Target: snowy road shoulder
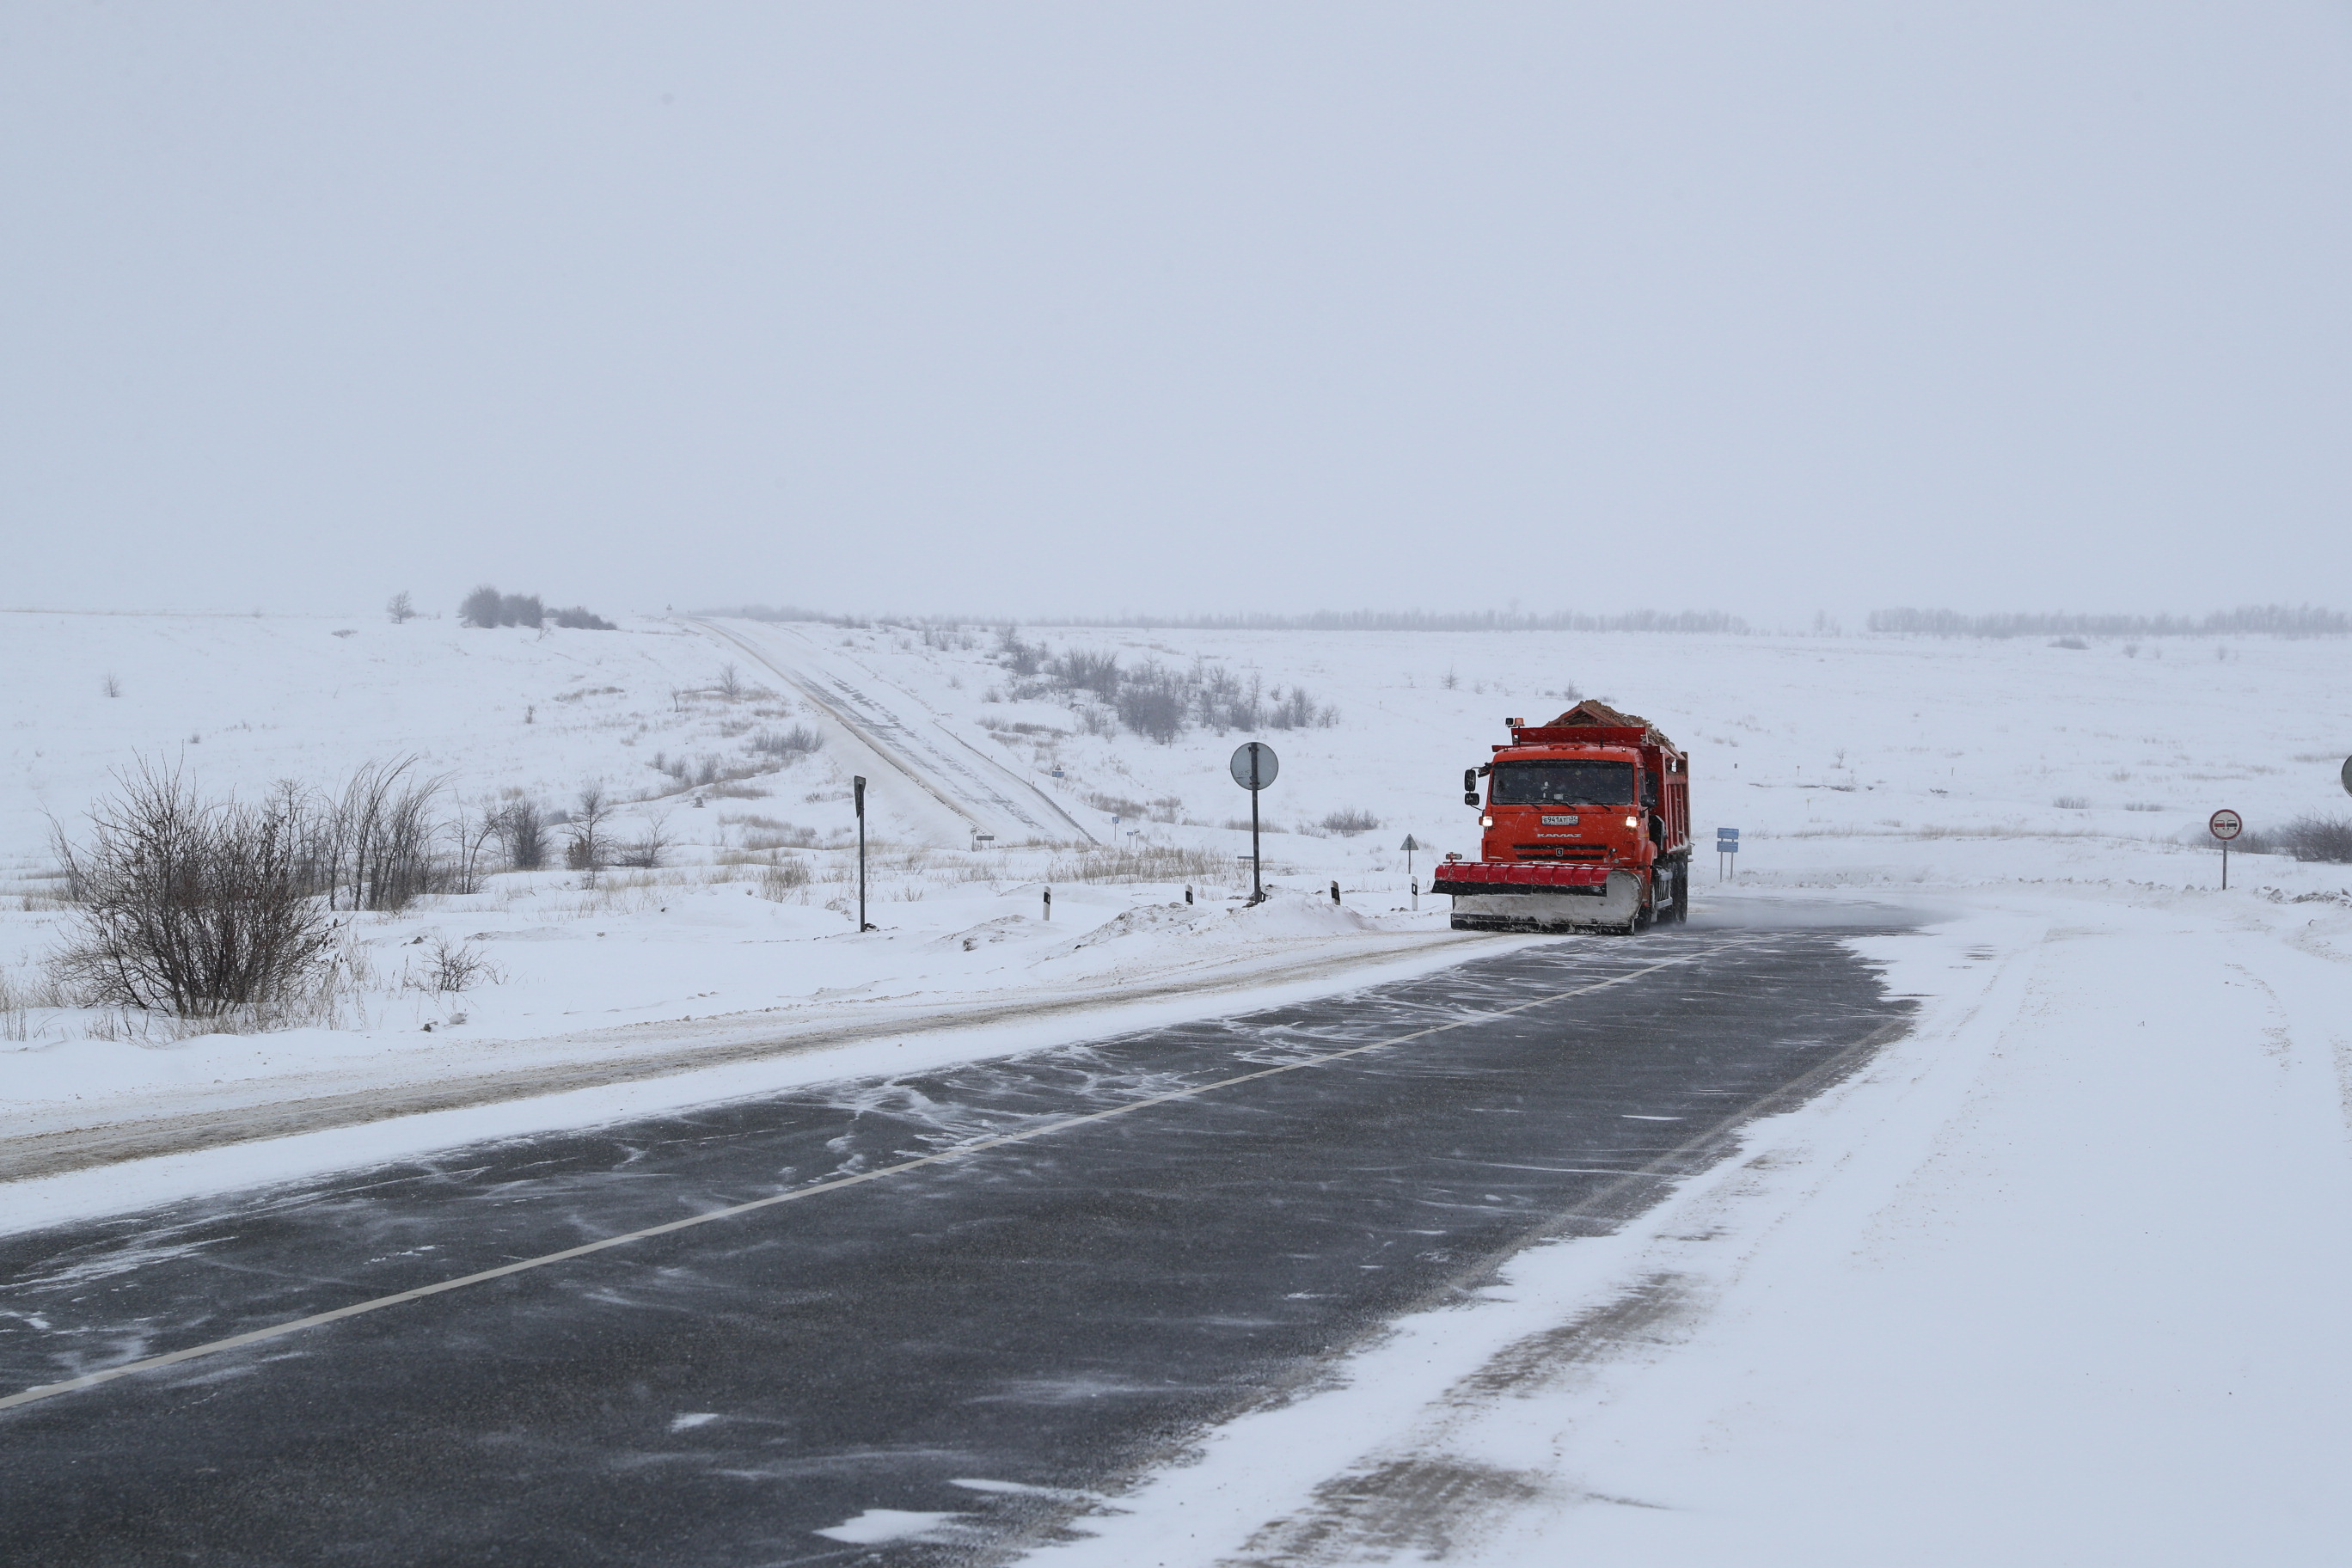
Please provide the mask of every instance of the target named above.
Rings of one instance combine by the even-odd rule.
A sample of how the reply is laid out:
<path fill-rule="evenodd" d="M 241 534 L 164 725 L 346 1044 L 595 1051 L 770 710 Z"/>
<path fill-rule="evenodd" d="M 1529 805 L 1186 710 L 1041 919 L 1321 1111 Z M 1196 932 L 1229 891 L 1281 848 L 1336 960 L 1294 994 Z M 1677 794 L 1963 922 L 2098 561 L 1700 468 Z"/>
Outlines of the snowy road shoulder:
<path fill-rule="evenodd" d="M 1476 1305 L 1414 1318 L 1343 1366 L 1339 1386 L 1220 1429 L 1193 1465 L 1153 1477 L 1087 1527 L 1100 1533 L 1036 1553 L 1039 1565 L 1346 1563 L 1430 1552 L 1467 1563 L 1723 1563 L 2336 1562 L 2347 1517 L 2341 1411 L 2352 1395 L 2338 1307 L 2352 1279 L 2345 1067 L 2352 1042 L 2352 970 L 2335 955 L 2344 913 L 2154 896 L 2132 903 L 2023 892 L 1971 899 L 1971 911 L 1920 934 L 1856 939 L 1924 1008 L 1916 1031 L 1845 1085 L 1749 1131 L 1742 1152 L 1619 1235 L 1531 1248 Z"/>
<path fill-rule="evenodd" d="M 188 1196 L 368 1165 L 478 1141 L 579 1127 L 767 1093 L 833 1079 L 919 1070 L 1315 997 L 1402 979 L 1549 939 L 1460 935 L 1424 921 L 1402 926 L 1297 901 L 1230 917 L 1139 921 L 1129 912 L 1064 938 L 1024 932 L 1033 961 L 988 991 L 931 994 L 710 1022 L 696 1033 L 673 1028 L 622 1036 L 456 1045 L 430 1058 L 405 1049 L 387 1061 L 358 1060 L 341 1071 L 265 1072 L 215 1087 L 212 1100 L 172 1116 L 156 1115 L 152 1097 L 130 1097 L 89 1107 L 24 1102 L 10 1112 L 15 1136 L 0 1141 L 0 1168 L 25 1173 L 0 1184 L 0 1234 L 18 1232 Z M 242 1037 L 222 1037 L 224 1051 L 247 1048 Z"/>

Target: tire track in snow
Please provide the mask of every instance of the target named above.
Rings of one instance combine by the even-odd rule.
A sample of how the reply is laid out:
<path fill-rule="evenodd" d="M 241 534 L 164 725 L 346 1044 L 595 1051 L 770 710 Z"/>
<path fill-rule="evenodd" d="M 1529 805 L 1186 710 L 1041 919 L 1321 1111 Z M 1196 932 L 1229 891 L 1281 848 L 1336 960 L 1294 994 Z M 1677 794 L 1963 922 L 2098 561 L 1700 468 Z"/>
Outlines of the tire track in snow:
<path fill-rule="evenodd" d="M 761 664 L 929 795 L 977 830 L 1009 838 L 1031 837 L 1051 843 L 1099 841 L 1042 791 L 988 757 L 938 723 L 909 721 L 876 693 L 874 684 L 859 685 L 811 659 L 806 668 L 788 666 L 765 646 L 709 620 L 689 623 Z M 917 701 L 909 693 L 901 695 L 901 704 Z"/>

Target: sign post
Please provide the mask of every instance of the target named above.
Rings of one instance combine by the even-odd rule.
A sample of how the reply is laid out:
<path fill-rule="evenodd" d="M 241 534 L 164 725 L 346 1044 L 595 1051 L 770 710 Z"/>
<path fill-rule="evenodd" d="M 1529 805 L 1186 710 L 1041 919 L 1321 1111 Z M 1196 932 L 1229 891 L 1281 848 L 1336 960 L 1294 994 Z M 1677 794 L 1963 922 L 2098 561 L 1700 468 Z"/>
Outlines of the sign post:
<path fill-rule="evenodd" d="M 1260 831 L 1259 793 L 1275 780 L 1280 764 L 1272 748 L 1263 742 L 1252 741 L 1237 748 L 1231 760 L 1230 770 L 1235 782 L 1250 793 L 1252 806 L 1252 826 L 1253 906 L 1263 902 L 1265 896 L 1263 886 Z"/>
<path fill-rule="evenodd" d="M 1413 836 L 1408 834 L 1401 846 L 1402 851 L 1407 856 L 1409 884 L 1412 893 L 1412 907 L 1415 911 L 1418 908 L 1418 879 L 1413 875 L 1412 855 L 1421 848 Z"/>
<path fill-rule="evenodd" d="M 2227 887 L 2229 843 L 2242 832 L 2242 818 L 2235 812 L 2226 807 L 2214 812 L 2209 821 L 2209 829 L 2214 837 L 2221 842 L 2221 888 L 2226 890 Z"/>
<path fill-rule="evenodd" d="M 853 775 L 854 804 L 857 827 L 858 849 L 858 928 L 861 933 L 876 929 L 866 920 L 866 811 L 865 800 L 866 783 L 866 777 Z"/>
<path fill-rule="evenodd" d="M 1719 827 L 1717 831 L 1718 880 L 1724 880 L 1727 865 L 1736 866 L 1736 857 L 1738 851 L 1740 829 Z"/>

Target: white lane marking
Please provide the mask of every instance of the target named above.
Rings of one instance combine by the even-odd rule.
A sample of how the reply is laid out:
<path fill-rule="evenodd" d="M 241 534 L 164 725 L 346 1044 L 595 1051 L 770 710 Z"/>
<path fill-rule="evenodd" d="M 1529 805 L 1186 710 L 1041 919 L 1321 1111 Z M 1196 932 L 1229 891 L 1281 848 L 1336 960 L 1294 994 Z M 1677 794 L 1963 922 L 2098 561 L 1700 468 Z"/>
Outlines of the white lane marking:
<path fill-rule="evenodd" d="M 1068 1117 L 1033 1129 L 975 1140 L 938 1152 L 647 1227 L 112 1367 L 59 1383 L 36 1386 L 0 1398 L 1 1410 L 92 1387 L 137 1373 L 157 1369 L 622 1246 L 1006 1146 L 1029 1142 L 1097 1121 L 1242 1084 L 1328 1063 L 1625 984 L 1667 968 L 1697 961 L 1743 944 L 1746 938 L 1662 962 L 1605 980 L 1494 1011 L 1189 1088 L 1150 1096 L 1108 1109 Z"/>

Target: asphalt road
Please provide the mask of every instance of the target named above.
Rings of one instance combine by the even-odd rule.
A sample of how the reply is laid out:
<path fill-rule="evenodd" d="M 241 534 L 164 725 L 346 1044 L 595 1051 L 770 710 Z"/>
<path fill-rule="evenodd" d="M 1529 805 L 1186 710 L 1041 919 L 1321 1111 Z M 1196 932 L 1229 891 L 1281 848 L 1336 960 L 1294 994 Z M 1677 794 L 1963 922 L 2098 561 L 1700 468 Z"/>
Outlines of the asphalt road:
<path fill-rule="evenodd" d="M 1332 1357 L 1404 1310 L 1458 1296 L 1530 1239 L 1607 1229 L 1725 1152 L 1730 1126 L 1820 1087 L 1899 1025 L 1904 1009 L 1828 931 L 1713 932 L 1694 926 L 1621 941 L 1565 940 L 1337 998 L 891 1080 L 866 1079 L 645 1122 L 466 1149 L 446 1157 L 0 1241 L 0 1394 L 26 1389 L 645 1228 L 1126 1105 L 1135 1109 L 0 1410 L 0 1561 L 11 1564 L 937 1564 L 1001 1560 L 1234 1412 L 1311 1382 Z M 950 1515 L 926 1539 L 863 1545 L 818 1534 L 877 1509 Z"/>

